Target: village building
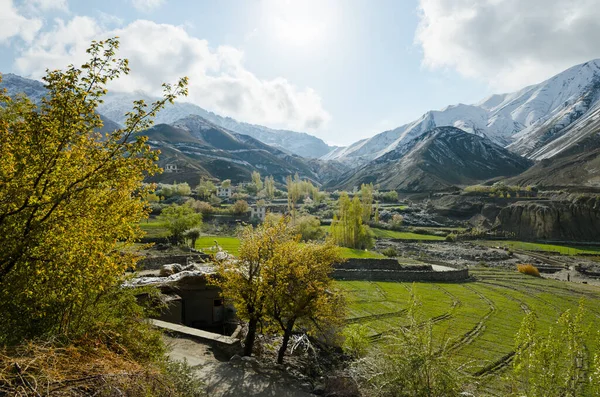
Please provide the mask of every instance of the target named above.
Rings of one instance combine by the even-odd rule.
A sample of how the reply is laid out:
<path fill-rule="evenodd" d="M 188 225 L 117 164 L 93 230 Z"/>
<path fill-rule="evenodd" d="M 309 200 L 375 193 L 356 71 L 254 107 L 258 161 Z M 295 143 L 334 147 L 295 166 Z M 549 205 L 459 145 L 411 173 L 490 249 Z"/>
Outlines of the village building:
<path fill-rule="evenodd" d="M 231 186 L 227 187 L 225 187 L 219 186 L 221 187 L 217 187 L 217 197 L 222 198 L 231 198 L 233 192 Z"/>
<path fill-rule="evenodd" d="M 250 219 L 255 218 L 264 221 L 266 216 L 266 208 L 267 207 L 263 206 L 252 205 L 250 208 Z"/>
<path fill-rule="evenodd" d="M 164 172 L 169 173 L 175 173 L 179 172 L 179 168 L 178 168 L 177 164 L 173 163 L 169 163 L 164 166 Z"/>

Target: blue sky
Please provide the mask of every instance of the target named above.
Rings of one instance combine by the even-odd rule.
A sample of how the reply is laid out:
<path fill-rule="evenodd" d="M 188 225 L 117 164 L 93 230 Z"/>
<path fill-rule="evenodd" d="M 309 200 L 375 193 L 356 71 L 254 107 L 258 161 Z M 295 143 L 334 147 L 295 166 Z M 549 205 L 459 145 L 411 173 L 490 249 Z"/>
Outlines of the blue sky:
<path fill-rule="evenodd" d="M 173 81 L 180 75 L 190 76 L 190 101 L 215 112 L 248 122 L 309 132 L 330 143 L 344 145 L 414 120 L 426 111 L 457 103 L 474 103 L 495 92 L 512 90 L 539 81 L 576 63 L 599 57 L 600 53 L 591 37 L 598 37 L 600 15 L 593 1 L 568 2 L 535 0 L 524 3 L 514 0 L 416 0 L 412 1 L 372 0 L 221 0 L 217 1 L 153 0 L 0 0 L 0 8 L 6 10 L 4 28 L 0 26 L 0 70 L 39 79 L 46 67 L 60 67 L 85 60 L 84 50 L 91 40 L 119 34 L 123 45 L 121 55 L 131 59 L 132 76 L 113 88 L 120 90 L 158 92 L 161 81 Z M 563 29 L 556 34 L 557 23 Z"/>

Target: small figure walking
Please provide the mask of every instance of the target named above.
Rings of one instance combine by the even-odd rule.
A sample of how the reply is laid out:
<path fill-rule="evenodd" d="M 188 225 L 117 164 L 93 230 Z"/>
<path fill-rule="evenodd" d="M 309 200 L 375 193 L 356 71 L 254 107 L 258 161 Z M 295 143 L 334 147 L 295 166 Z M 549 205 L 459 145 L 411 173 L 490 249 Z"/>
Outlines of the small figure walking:
<path fill-rule="evenodd" d="M 567 281 L 570 282 L 570 273 L 568 273 L 567 276 Z"/>

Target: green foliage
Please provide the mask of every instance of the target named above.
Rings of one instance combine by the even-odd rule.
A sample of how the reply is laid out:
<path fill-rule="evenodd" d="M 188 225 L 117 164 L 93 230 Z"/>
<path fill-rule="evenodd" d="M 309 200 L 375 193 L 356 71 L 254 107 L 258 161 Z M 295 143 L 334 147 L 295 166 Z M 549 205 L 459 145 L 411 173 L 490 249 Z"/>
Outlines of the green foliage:
<path fill-rule="evenodd" d="M 516 336 L 515 357 L 513 361 L 512 382 L 514 394 L 535 397 L 552 397 L 567 396 L 574 397 L 584 395 L 591 389 L 598 389 L 599 385 L 592 382 L 597 382 L 597 378 L 586 376 L 586 369 L 584 364 L 589 348 L 586 344 L 586 339 L 589 339 L 589 330 L 584 327 L 583 320 L 585 313 L 582 300 L 575 315 L 569 309 L 563 313 L 555 325 L 544 334 L 536 331 L 535 315 L 531 313 L 524 318 L 520 329 Z M 599 368 L 592 368 L 592 374 Z"/>
<path fill-rule="evenodd" d="M 384 256 L 391 257 L 395 257 L 399 255 L 394 247 L 389 247 L 382 251 L 382 253 Z"/>
<path fill-rule="evenodd" d="M 362 216 L 363 207 L 360 200 L 356 195 L 352 201 L 346 193 L 342 193 L 338 201 L 338 214 L 334 216 L 330 229 L 330 235 L 335 243 L 341 246 L 352 248 L 366 249 L 370 248 L 374 245 L 372 234 L 368 226 L 363 224 L 363 214 Z"/>
<path fill-rule="evenodd" d="M 165 370 L 167 379 L 173 386 L 173 391 L 177 396 L 186 397 L 203 397 L 207 395 L 204 391 L 206 387 L 204 383 L 199 379 L 194 370 L 188 363 L 186 359 L 182 362 L 169 360 L 165 364 Z"/>
<path fill-rule="evenodd" d="M 158 216 L 158 220 L 164 224 L 170 232 L 173 240 L 177 244 L 183 243 L 185 239 L 184 234 L 187 230 L 202 225 L 202 214 L 196 213 L 192 207 L 188 205 L 180 205 L 172 204 L 162 210 L 161 214 Z"/>
<path fill-rule="evenodd" d="M 275 197 L 275 193 L 276 189 L 275 187 L 274 178 L 271 176 L 267 176 L 264 180 L 264 187 L 265 197 L 271 200 Z"/>
<path fill-rule="evenodd" d="M 186 183 L 175 183 L 171 185 L 167 184 L 159 184 L 157 188 L 157 193 L 158 195 L 166 198 L 180 196 L 191 196 L 191 190 L 190 186 Z"/>
<path fill-rule="evenodd" d="M 99 132 L 103 124 L 96 110 L 108 83 L 129 71 L 127 60 L 116 59 L 117 39 L 94 42 L 88 51 L 91 60 L 80 68 L 69 66 L 67 70 L 49 71 L 44 78 L 47 94 L 38 107 L 23 96 L 13 99 L 0 91 L 0 234 L 2 238 L 0 254 L 0 312 L 2 316 L 0 343 L 18 343 L 21 339 L 54 335 L 69 335 L 85 331 L 81 324 L 94 324 L 97 305 L 109 290 L 122 282 L 124 271 L 135 265 L 135 256 L 121 252 L 133 244 L 141 232 L 137 225 L 147 214 L 147 205 L 144 199 L 151 189 L 142 183 L 144 176 L 158 172 L 157 155 L 146 143 L 147 138 L 137 134 L 150 126 L 157 111 L 180 94 L 186 94 L 186 78 L 174 86 L 164 85 L 164 98 L 150 105 L 136 100 L 123 128 L 104 134 Z"/>
<path fill-rule="evenodd" d="M 364 357 L 368 351 L 370 343 L 369 334 L 369 329 L 365 325 L 359 324 L 350 324 L 343 329 L 342 335 L 344 339 L 342 346 L 344 352 L 358 358 Z"/>
<path fill-rule="evenodd" d="M 294 232 L 300 234 L 302 241 L 316 241 L 321 239 L 325 236 L 325 231 L 321 228 L 319 219 L 317 217 L 309 215 L 297 217 L 293 223 Z"/>
<path fill-rule="evenodd" d="M 416 298 L 413 290 L 409 304 L 408 315 L 408 325 L 400 329 L 398 335 L 386 337 L 383 344 L 373 348 L 368 355 L 352 364 L 352 373 L 366 395 L 373 396 L 455 396 L 462 392 L 466 383 L 465 377 L 457 369 L 444 343 L 436 342 L 433 335 L 433 323 L 429 320 L 424 320 L 420 308 L 420 303 Z"/>
<path fill-rule="evenodd" d="M 184 237 L 186 240 L 190 240 L 190 245 L 188 245 L 192 248 L 195 248 L 196 244 L 196 242 L 199 238 L 201 234 L 201 232 L 200 228 L 196 227 L 188 230 L 184 232 Z"/>
<path fill-rule="evenodd" d="M 384 202 L 391 203 L 397 203 L 399 198 L 399 196 L 397 192 L 395 191 L 390 191 L 385 193 L 384 192 L 381 196 L 381 198 Z"/>
<path fill-rule="evenodd" d="M 260 173 L 257 171 L 253 171 L 251 176 L 252 180 L 253 183 L 256 188 L 256 192 L 262 190 L 263 186 L 263 182 L 262 182 Z"/>
<path fill-rule="evenodd" d="M 231 212 L 236 215 L 242 215 L 249 211 L 249 206 L 247 202 L 243 200 L 237 200 L 231 208 Z"/>
<path fill-rule="evenodd" d="M 217 189 L 213 182 L 204 178 L 203 177 L 200 181 L 199 185 L 197 187 L 197 194 L 201 197 L 205 199 L 207 199 L 217 191 Z"/>
<path fill-rule="evenodd" d="M 362 184 L 360 191 L 360 198 L 362 205 L 362 219 L 363 223 L 367 223 L 370 221 L 372 213 L 373 195 L 374 188 L 372 183 L 368 184 Z"/>
<path fill-rule="evenodd" d="M 231 187 L 231 180 L 229 179 L 227 179 L 222 181 L 221 186 L 223 188 L 227 188 Z"/>

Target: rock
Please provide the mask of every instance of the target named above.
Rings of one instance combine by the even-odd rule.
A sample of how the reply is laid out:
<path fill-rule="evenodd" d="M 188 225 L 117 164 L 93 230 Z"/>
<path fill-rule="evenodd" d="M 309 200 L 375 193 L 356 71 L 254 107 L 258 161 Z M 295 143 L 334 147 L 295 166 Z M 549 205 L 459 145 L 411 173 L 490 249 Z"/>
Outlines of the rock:
<path fill-rule="evenodd" d="M 242 362 L 242 357 L 237 354 L 236 354 L 232 356 L 229 361 L 231 363 L 237 364 Z"/>
<path fill-rule="evenodd" d="M 183 268 L 180 264 L 175 263 L 173 264 L 166 264 L 161 266 L 159 274 L 161 277 L 165 277 L 181 272 Z"/>
<path fill-rule="evenodd" d="M 502 209 L 497 218 L 494 228 L 505 232 L 514 233 L 517 239 L 532 240 L 592 241 L 596 241 L 600 233 L 600 203 L 594 198 L 572 201 L 526 201 L 518 202 Z"/>
<path fill-rule="evenodd" d="M 324 385 L 322 384 L 316 384 L 313 389 L 312 392 L 314 395 L 324 395 L 326 391 L 326 389 Z"/>

